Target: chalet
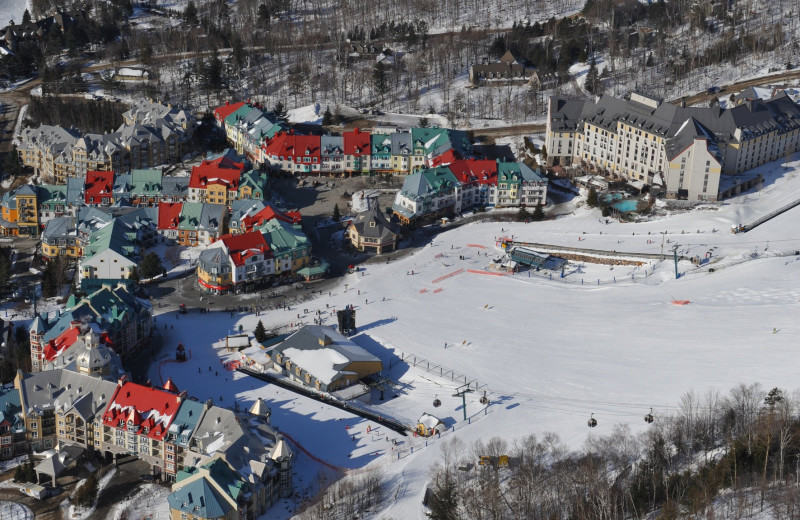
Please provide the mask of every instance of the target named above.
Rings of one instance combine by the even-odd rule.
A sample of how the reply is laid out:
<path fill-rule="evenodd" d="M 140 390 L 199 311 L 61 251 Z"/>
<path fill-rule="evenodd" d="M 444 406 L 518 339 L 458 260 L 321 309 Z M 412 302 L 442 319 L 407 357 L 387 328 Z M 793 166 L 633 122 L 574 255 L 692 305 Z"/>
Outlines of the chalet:
<path fill-rule="evenodd" d="M 328 392 L 351 386 L 366 376 L 379 373 L 383 369 L 381 360 L 330 328 L 318 325 L 308 325 L 303 327 L 281 343 L 268 350 L 275 369 L 297 382 L 324 392 Z"/>
<path fill-rule="evenodd" d="M 399 231 L 395 225 L 391 224 L 382 211 L 376 206 L 370 210 L 358 214 L 347 227 L 345 238 L 350 240 L 352 247 L 360 251 L 371 250 L 378 254 L 389 252 L 396 250 L 399 242 Z"/>
<path fill-rule="evenodd" d="M 486 84 L 498 85 L 512 83 L 517 83 L 526 84 L 537 89 L 540 85 L 536 67 L 529 67 L 524 59 L 509 50 L 497 62 L 480 64 L 471 66 L 469 76 L 471 85 L 488 85 Z"/>

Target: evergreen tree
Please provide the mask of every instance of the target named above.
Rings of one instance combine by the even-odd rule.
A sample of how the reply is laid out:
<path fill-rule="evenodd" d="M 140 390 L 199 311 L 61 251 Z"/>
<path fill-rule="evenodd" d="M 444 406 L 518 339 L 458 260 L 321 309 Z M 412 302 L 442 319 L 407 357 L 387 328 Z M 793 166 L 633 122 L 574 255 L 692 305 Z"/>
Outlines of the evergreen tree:
<path fill-rule="evenodd" d="M 646 64 L 647 67 L 652 67 L 654 64 L 653 54 L 654 53 L 650 52 L 647 59 Z"/>
<path fill-rule="evenodd" d="M 138 283 L 140 281 L 140 277 L 138 268 L 135 265 L 130 271 L 129 275 L 129 279 L 134 281 Z"/>
<path fill-rule="evenodd" d="M 421 128 L 427 128 L 429 125 L 429 119 L 425 117 L 420 117 L 418 121 L 418 126 Z"/>
<path fill-rule="evenodd" d="M 324 126 L 330 126 L 334 124 L 334 119 L 333 115 L 330 111 L 329 107 L 326 107 L 326 109 L 323 115 L 322 124 Z"/>
<path fill-rule="evenodd" d="M 257 22 L 259 26 L 263 28 L 267 28 L 270 24 L 270 14 L 268 6 L 266 4 L 262 4 L 258 7 L 257 14 Z"/>
<path fill-rule="evenodd" d="M 184 11 L 183 16 L 184 22 L 188 25 L 197 25 L 199 22 L 198 15 L 198 11 L 196 6 L 193 0 L 189 0 L 186 8 Z"/>
<path fill-rule="evenodd" d="M 435 484 L 433 496 L 430 502 L 430 507 L 431 511 L 428 515 L 431 520 L 457 520 L 458 498 L 455 479 L 453 477 L 449 469 L 445 469 L 438 477 Z"/>
<path fill-rule="evenodd" d="M 11 176 L 15 176 L 20 175 L 23 171 L 23 167 L 20 161 L 16 146 L 13 146 L 11 151 L 6 156 L 3 162 L 2 168 L 2 172 L 6 175 Z"/>
<path fill-rule="evenodd" d="M 338 206 L 338 204 L 335 204 L 332 215 L 331 219 L 337 222 L 341 219 L 341 215 L 340 210 Z"/>
<path fill-rule="evenodd" d="M 255 329 L 253 333 L 255 338 L 259 343 L 263 343 L 268 338 L 266 330 L 261 320 L 259 320 Z"/>
<path fill-rule="evenodd" d="M 337 105 L 335 109 L 334 115 L 334 119 L 337 125 L 342 125 L 346 122 L 346 118 L 345 117 L 341 112 L 339 106 Z"/>
<path fill-rule="evenodd" d="M 382 99 L 384 95 L 388 92 L 389 88 L 386 67 L 382 62 L 378 62 L 373 69 L 373 86 Z"/>
<path fill-rule="evenodd" d="M 588 93 L 593 94 L 599 94 L 598 90 L 599 74 L 596 65 L 595 59 L 591 57 L 590 63 L 590 67 L 587 73 L 585 83 L 585 88 Z"/>
<path fill-rule="evenodd" d="M 597 206 L 598 204 L 598 195 L 596 190 L 593 186 L 589 191 L 587 198 L 587 202 L 588 206 L 593 208 Z"/>
<path fill-rule="evenodd" d="M 281 100 L 277 101 L 272 110 L 272 112 L 276 119 L 281 122 L 287 122 L 287 112 L 285 106 Z"/>
<path fill-rule="evenodd" d="M 151 278 L 157 276 L 162 273 L 163 266 L 162 265 L 161 258 L 154 252 L 149 252 L 142 260 L 139 264 L 137 271 L 138 271 L 137 275 L 143 278 Z"/>
<path fill-rule="evenodd" d="M 26 8 L 23 14 L 22 19 L 22 24 L 26 24 L 31 22 L 31 15 L 28 9 Z"/>
<path fill-rule="evenodd" d="M 534 221 L 539 221 L 543 220 L 545 216 L 544 213 L 542 206 L 537 206 L 534 211 L 531 218 Z"/>
<path fill-rule="evenodd" d="M 517 220 L 523 222 L 529 220 L 530 216 L 529 212 L 528 212 L 526 207 L 523 205 L 521 205 L 517 214 Z"/>

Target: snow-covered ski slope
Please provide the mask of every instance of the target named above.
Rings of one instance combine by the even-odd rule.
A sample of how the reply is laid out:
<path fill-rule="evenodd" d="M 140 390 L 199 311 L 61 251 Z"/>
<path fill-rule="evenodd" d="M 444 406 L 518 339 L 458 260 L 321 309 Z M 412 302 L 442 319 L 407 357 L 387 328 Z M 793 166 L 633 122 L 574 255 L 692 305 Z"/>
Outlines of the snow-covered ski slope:
<path fill-rule="evenodd" d="M 430 245 L 397 261 L 367 265 L 365 272 L 347 275 L 333 291 L 292 309 L 268 312 L 260 316 L 219 313 L 159 316 L 159 322 L 175 325 L 167 333 L 193 351 L 187 364 L 167 363 L 152 369 L 154 382 L 169 375 L 192 395 L 232 405 L 233 395 L 245 407 L 259 396 L 269 399 L 275 425 L 293 437 L 309 453 L 335 467 L 357 470 L 369 464 L 382 466 L 398 498 L 375 518 L 424 518 L 420 500 L 431 465 L 438 460 L 441 442 L 454 434 L 467 442 L 499 436 L 511 441 L 529 433 L 555 432 L 571 447 L 580 448 L 588 433 L 586 422 L 592 412 L 600 424 L 591 433 L 610 433 L 615 424 L 624 423 L 636 431 L 648 427 L 642 419 L 652 406 L 656 420 L 675 411 L 684 392 L 726 391 L 742 381 L 795 390 L 797 377 L 794 355 L 800 330 L 800 255 L 799 206 L 746 234 L 731 234 L 731 225 L 748 222 L 800 196 L 797 162 L 788 168 L 776 163 L 762 170 L 766 178 L 762 191 L 644 223 L 622 224 L 601 218 L 598 210 L 579 209 L 556 220 L 527 224 L 489 223 L 465 225 L 440 234 Z M 259 319 L 269 328 L 298 322 L 311 323 L 316 310 L 328 311 L 348 304 L 356 306 L 359 333 L 352 339 L 386 361 L 407 354 L 478 382 L 480 391 L 467 395 L 468 423 L 464 422 L 460 398 L 451 397 L 459 383 L 430 371 L 394 362 L 389 375 L 402 385 L 397 397 L 373 406 L 382 413 L 413 423 L 424 412 L 436 413 L 452 430 L 427 446 L 422 438 L 407 438 L 396 448 L 384 438 L 392 432 L 366 432 L 368 422 L 222 368 L 220 358 L 237 359 L 218 343 L 229 329 L 253 330 Z M 520 240 L 606 250 L 659 253 L 663 239 L 667 253 L 677 244 L 680 253 L 690 256 L 710 254 L 714 273 L 685 261 L 679 264 L 680 278 L 676 280 L 671 257 L 632 267 L 570 263 L 565 278 L 549 274 L 498 276 L 479 274 L 497 254 L 495 238 L 513 235 Z M 301 452 L 296 486 L 305 488 L 322 466 Z M 484 388 L 492 401 L 487 410 L 478 402 Z M 434 409 L 431 403 L 438 395 L 443 406 Z M 689 305 L 675 305 L 672 300 L 689 300 Z"/>

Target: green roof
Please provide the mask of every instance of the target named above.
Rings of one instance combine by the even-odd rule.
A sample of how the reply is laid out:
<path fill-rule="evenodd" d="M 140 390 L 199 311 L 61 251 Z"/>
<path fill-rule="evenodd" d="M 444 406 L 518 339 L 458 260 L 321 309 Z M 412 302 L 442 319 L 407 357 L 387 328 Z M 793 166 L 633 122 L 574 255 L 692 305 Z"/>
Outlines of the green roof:
<path fill-rule="evenodd" d="M 106 250 L 110 249 L 124 256 L 129 257 L 134 255 L 136 250 L 135 242 L 136 236 L 135 232 L 126 228 L 126 227 L 115 219 L 112 223 L 90 233 L 88 240 L 88 244 L 84 247 L 83 254 L 84 259 L 90 258 L 96 254 Z"/>
<path fill-rule="evenodd" d="M 266 195 L 269 182 L 267 174 L 258 170 L 252 169 L 242 174 L 240 180 L 239 191 L 244 187 L 250 187 L 255 191 L 259 191 L 262 199 L 266 198 Z"/>
<path fill-rule="evenodd" d="M 259 229 L 272 250 L 274 256 L 286 253 L 298 248 L 306 247 L 308 243 L 308 239 L 299 226 L 284 222 L 276 218 L 265 222 Z"/>
<path fill-rule="evenodd" d="M 213 480 L 235 500 L 238 500 L 239 496 L 246 488 L 247 484 L 224 460 L 217 458 L 201 466 L 209 470 L 209 477 Z"/>
<path fill-rule="evenodd" d="M 49 206 L 62 205 L 66 204 L 66 185 L 40 185 L 38 188 L 39 198 L 38 203 L 43 206 Z"/>
<path fill-rule="evenodd" d="M 168 497 L 168 502 L 171 509 L 189 513 L 195 518 L 217 518 L 224 517 L 234 508 L 214 487 L 206 478 L 201 478 L 172 492 Z"/>
<path fill-rule="evenodd" d="M 254 108 L 247 104 L 246 104 L 241 107 L 232 113 L 224 119 L 224 125 L 234 125 L 240 118 L 244 117 L 251 112 Z"/>
<path fill-rule="evenodd" d="M 203 204 L 199 202 L 184 202 L 182 208 L 179 218 L 178 229 L 183 230 L 193 230 L 197 229 L 200 223 L 202 214 Z"/>
<path fill-rule="evenodd" d="M 156 196 L 160 195 L 162 188 L 162 171 L 153 169 L 136 169 L 131 171 L 131 194 L 139 196 Z"/>

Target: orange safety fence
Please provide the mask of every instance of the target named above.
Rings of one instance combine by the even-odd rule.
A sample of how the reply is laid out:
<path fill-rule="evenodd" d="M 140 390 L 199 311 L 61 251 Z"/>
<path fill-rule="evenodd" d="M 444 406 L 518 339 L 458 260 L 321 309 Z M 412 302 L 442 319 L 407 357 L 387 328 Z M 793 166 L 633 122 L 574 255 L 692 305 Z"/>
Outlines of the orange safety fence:
<path fill-rule="evenodd" d="M 464 268 L 462 268 L 442 276 L 431 281 L 433 282 L 430 283 L 438 283 L 448 278 L 455 276 L 464 272 Z"/>
<path fill-rule="evenodd" d="M 467 272 L 474 274 L 478 274 L 494 276 L 506 276 L 509 274 L 507 273 L 495 272 L 489 271 L 472 269 L 468 269 Z"/>
<path fill-rule="evenodd" d="M 436 289 L 433 292 L 434 294 L 439 293 L 443 291 L 443 287 L 442 289 L 441 287 Z"/>
<path fill-rule="evenodd" d="M 671 304 L 672 303 L 674 305 L 687 305 L 691 303 L 691 301 L 689 300 L 672 300 Z"/>
<path fill-rule="evenodd" d="M 486 246 L 485 246 L 478 244 L 468 244 L 465 246 L 470 247 L 478 248 L 482 249 L 486 249 Z"/>
<path fill-rule="evenodd" d="M 421 294 L 426 292 L 429 290 L 426 288 L 422 288 L 424 289 L 419 290 L 420 295 Z"/>

